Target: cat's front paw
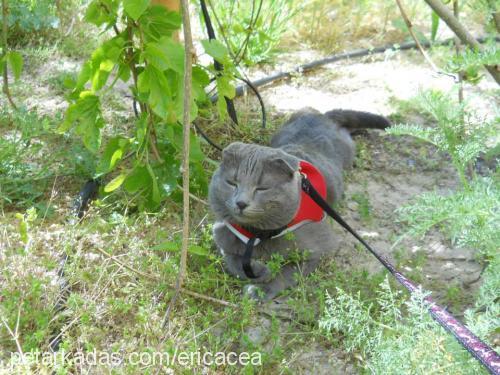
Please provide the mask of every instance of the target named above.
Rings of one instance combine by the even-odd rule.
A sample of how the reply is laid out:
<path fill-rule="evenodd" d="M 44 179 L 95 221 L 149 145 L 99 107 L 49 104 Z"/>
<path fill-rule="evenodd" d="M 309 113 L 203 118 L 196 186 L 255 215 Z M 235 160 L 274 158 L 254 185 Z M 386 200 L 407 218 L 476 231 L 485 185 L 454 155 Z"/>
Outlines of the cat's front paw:
<path fill-rule="evenodd" d="M 261 284 L 270 282 L 272 278 L 272 274 L 268 267 L 265 265 L 259 262 L 252 262 L 252 269 L 256 277 L 250 280 L 255 283 Z"/>
<path fill-rule="evenodd" d="M 269 291 L 266 285 L 260 285 L 248 284 L 243 287 L 243 295 L 244 295 L 253 300 L 259 302 L 266 302 L 272 299 L 275 295 L 274 293 L 271 293 L 270 289 Z"/>

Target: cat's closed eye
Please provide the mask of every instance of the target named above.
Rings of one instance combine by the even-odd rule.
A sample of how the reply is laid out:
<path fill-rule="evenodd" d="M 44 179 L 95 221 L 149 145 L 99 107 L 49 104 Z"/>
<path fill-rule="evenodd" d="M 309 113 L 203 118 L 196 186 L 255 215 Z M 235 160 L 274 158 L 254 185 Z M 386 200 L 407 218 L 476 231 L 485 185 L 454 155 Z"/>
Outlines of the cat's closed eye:
<path fill-rule="evenodd" d="M 226 181 L 225 182 L 229 185 L 233 187 L 236 187 L 237 185 L 238 184 L 234 181 L 226 179 Z"/>
<path fill-rule="evenodd" d="M 254 190 L 259 191 L 265 191 L 270 190 L 270 187 L 258 187 Z"/>

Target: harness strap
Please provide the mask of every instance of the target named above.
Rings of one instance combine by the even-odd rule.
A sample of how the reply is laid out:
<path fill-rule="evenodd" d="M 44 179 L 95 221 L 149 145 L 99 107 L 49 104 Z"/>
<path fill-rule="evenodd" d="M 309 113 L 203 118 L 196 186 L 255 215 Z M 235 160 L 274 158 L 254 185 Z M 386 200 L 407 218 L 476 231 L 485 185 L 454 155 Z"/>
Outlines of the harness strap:
<path fill-rule="evenodd" d="M 245 251 L 242 258 L 242 264 L 243 270 L 245 274 L 248 278 L 255 279 L 256 277 L 251 266 L 251 259 L 254 247 L 257 239 L 261 242 L 279 235 L 288 228 L 285 226 L 280 228 L 269 230 L 264 230 L 255 228 L 247 227 L 243 228 L 247 230 L 252 234 L 246 243 Z"/>
<path fill-rule="evenodd" d="M 433 319 L 454 336 L 461 345 L 472 355 L 487 368 L 490 373 L 496 375 L 500 374 L 500 356 L 489 346 L 485 343 L 443 308 L 435 303 L 430 297 L 424 298 L 428 305 L 428 310 Z M 325 212 L 350 233 L 370 251 L 379 261 L 410 293 L 414 292 L 418 288 L 412 282 L 399 272 L 395 268 L 387 259 L 379 254 L 364 241 L 342 218 L 338 213 L 334 211 L 316 190 L 306 176 L 302 176 L 302 188 Z"/>
<path fill-rule="evenodd" d="M 255 242 L 257 238 L 258 237 L 252 237 L 247 241 L 245 251 L 243 255 L 242 261 L 242 265 L 244 272 L 246 276 L 252 279 L 255 279 L 256 277 L 251 266 L 251 259 Z"/>

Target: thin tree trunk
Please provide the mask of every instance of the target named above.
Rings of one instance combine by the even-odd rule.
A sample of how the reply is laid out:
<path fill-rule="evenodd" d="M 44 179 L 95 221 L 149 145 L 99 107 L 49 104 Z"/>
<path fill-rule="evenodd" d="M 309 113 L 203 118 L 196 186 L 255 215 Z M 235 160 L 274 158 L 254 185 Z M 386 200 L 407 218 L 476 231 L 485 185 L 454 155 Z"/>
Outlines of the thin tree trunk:
<path fill-rule="evenodd" d="M 17 110 L 17 107 L 14 102 L 11 95 L 9 88 L 8 75 L 7 66 L 7 62 L 4 58 L 7 54 L 8 46 L 7 42 L 8 36 L 8 25 L 7 21 L 8 13 L 8 0 L 2 0 L 2 59 L 4 59 L 3 64 L 3 91 L 13 109 Z"/>
<path fill-rule="evenodd" d="M 462 104 L 464 100 L 463 91 L 463 72 L 459 70 L 458 75 L 458 83 L 459 87 L 458 92 L 458 99 L 460 104 Z M 459 0 L 453 0 L 453 13 L 457 20 L 459 20 Z M 461 48 L 460 40 L 457 36 L 455 39 L 455 44 L 456 54 L 457 58 L 460 54 Z M 462 115 L 462 117 L 462 123 L 464 120 Z"/>
<path fill-rule="evenodd" d="M 186 275 L 187 256 L 189 241 L 189 209 L 190 205 L 189 186 L 189 180 L 190 172 L 189 168 L 190 150 L 190 122 L 192 78 L 192 38 L 189 13 L 189 5 L 187 0 L 181 0 L 181 5 L 183 22 L 184 44 L 185 44 L 184 81 L 183 116 L 183 158 L 182 165 L 183 187 L 183 216 L 182 241 L 180 265 L 178 274 L 175 293 L 168 307 L 163 324 L 165 325 L 168 319 L 170 313 L 182 288 L 184 279 Z"/>
<path fill-rule="evenodd" d="M 482 51 L 481 45 L 477 41 L 464 27 L 447 7 L 439 0 L 424 0 L 439 16 L 450 28 L 462 42 L 470 47 L 474 50 L 478 51 Z M 494 66 L 484 66 L 499 85 L 500 85 L 500 74 Z"/>
<path fill-rule="evenodd" d="M 414 33 L 412 24 L 407 15 L 400 1 L 401 0 L 396 0 L 399 9 L 405 23 L 409 32 L 417 47 L 425 59 L 433 69 L 434 71 L 439 72 L 439 70 L 424 49 L 421 44 L 415 33 Z"/>
<path fill-rule="evenodd" d="M 458 102 L 462 105 L 464 101 L 464 93 L 463 82 L 464 72 L 459 70 L 458 75 Z M 470 180 L 474 177 L 474 162 L 470 161 L 467 165 L 467 173 Z M 453 0 L 453 13 L 457 20 L 459 20 L 459 0 Z M 460 39 L 456 37 L 455 42 L 456 56 L 459 57 L 461 50 L 461 46 Z M 464 112 L 462 110 L 460 120 L 464 125 L 465 119 Z"/>

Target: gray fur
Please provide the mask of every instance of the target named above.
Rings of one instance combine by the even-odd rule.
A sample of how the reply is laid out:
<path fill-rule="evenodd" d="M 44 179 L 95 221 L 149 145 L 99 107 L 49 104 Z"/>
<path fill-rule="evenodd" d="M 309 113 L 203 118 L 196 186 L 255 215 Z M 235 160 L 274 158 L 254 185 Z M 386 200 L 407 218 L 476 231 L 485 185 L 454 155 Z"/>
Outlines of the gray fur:
<path fill-rule="evenodd" d="M 307 160 L 317 167 L 325 177 L 327 185 L 327 201 L 332 204 L 341 198 L 343 193 L 342 171 L 352 165 L 355 152 L 354 144 L 347 129 L 346 121 L 334 121 L 333 116 L 327 116 L 311 109 L 305 109 L 295 113 L 273 138 L 270 147 L 236 142 L 224 149 L 222 161 L 219 168 L 212 177 L 209 192 L 210 204 L 218 222 L 227 221 L 241 225 L 262 229 L 276 229 L 287 225 L 294 217 L 299 204 L 300 190 L 300 175 L 298 171 L 298 163 L 302 160 Z M 285 236 L 267 240 L 255 247 L 252 262 L 252 267 L 257 278 L 251 280 L 258 284 L 263 293 L 259 294 L 256 287 L 247 287 L 248 292 L 254 299 L 269 300 L 286 288 L 296 284 L 295 273 L 299 271 L 305 276 L 314 270 L 323 256 L 336 251 L 337 247 L 335 237 L 327 220 L 319 222 L 306 224 L 294 231 L 294 237 Z M 227 271 L 240 279 L 247 279 L 242 268 L 242 258 L 245 248 L 245 244 L 223 225 L 215 225 L 214 230 L 214 240 L 223 253 Z M 276 277 L 272 278 L 269 270 L 264 263 L 274 253 L 279 253 L 286 257 L 294 249 L 307 250 L 309 256 L 300 267 L 290 264 L 284 266 Z M 370 117 L 379 122 L 382 117 L 363 113 L 365 119 Z M 351 110 L 348 117 L 356 118 Z"/>

